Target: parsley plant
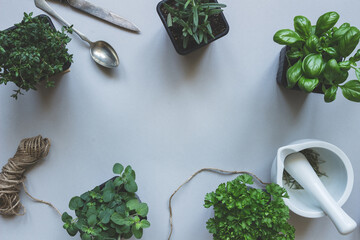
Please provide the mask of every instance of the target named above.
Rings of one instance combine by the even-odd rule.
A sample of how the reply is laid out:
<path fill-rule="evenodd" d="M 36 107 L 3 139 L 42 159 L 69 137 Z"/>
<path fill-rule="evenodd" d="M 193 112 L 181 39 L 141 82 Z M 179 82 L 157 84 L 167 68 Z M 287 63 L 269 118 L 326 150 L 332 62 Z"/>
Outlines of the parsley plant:
<path fill-rule="evenodd" d="M 219 185 L 215 192 L 206 194 L 204 206 L 207 208 L 214 207 L 214 217 L 207 220 L 207 228 L 213 235 L 214 240 L 295 240 L 295 228 L 288 223 L 289 215 L 289 210 L 282 198 L 289 198 L 285 189 L 276 184 L 272 183 L 266 186 L 266 190 L 251 188 L 245 184 L 253 184 L 253 180 L 251 176 L 244 174 L 231 181 Z"/>

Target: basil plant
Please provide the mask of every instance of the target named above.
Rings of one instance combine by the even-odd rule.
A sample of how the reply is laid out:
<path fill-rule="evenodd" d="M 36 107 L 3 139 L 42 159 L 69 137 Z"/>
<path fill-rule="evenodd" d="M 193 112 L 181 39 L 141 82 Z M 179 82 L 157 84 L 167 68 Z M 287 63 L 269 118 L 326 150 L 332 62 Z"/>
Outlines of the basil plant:
<path fill-rule="evenodd" d="M 300 89 L 306 92 L 311 92 L 318 87 L 323 91 L 325 102 L 331 102 L 335 100 L 338 88 L 340 88 L 345 98 L 351 101 L 360 102 L 360 68 L 357 67 L 357 63 L 360 59 L 360 48 L 354 55 L 350 56 L 355 49 L 359 42 L 360 36 L 360 30 L 346 22 L 339 27 L 334 27 L 339 18 L 339 14 L 335 12 L 329 12 L 319 17 L 315 25 L 311 24 L 310 20 L 303 16 L 296 16 L 294 19 L 294 25 L 295 31 L 288 29 L 283 29 L 276 32 L 273 39 L 276 43 L 288 46 L 286 55 L 290 66 L 287 71 L 287 84 L 288 88 L 292 88 L 297 85 Z M 346 81 L 348 77 L 350 69 L 354 69 L 357 79 L 355 80 Z"/>

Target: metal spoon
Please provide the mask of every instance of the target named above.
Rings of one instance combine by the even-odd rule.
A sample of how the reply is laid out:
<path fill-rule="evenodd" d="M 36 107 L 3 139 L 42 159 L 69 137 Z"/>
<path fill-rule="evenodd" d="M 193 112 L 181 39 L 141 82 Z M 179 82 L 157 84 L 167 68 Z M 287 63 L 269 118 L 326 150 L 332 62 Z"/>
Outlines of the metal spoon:
<path fill-rule="evenodd" d="M 91 56 L 96 63 L 105 67 L 109 68 L 113 68 L 118 66 L 119 64 L 119 60 L 118 56 L 116 52 L 111 46 L 111 45 L 104 41 L 98 41 L 94 42 L 90 41 L 87 37 L 76 29 L 72 28 L 75 33 L 84 41 L 85 41 L 90 44 L 90 52 Z M 71 25 L 58 14 L 47 4 L 45 0 L 34 0 L 36 6 L 51 15 L 56 18 L 66 26 L 70 26 Z"/>

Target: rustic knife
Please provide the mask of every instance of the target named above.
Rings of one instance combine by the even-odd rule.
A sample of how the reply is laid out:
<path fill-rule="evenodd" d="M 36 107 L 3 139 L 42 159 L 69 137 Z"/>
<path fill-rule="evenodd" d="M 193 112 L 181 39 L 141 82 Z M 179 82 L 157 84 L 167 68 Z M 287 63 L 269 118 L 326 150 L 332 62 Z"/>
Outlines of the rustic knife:
<path fill-rule="evenodd" d="M 81 10 L 99 18 L 126 29 L 136 32 L 140 32 L 139 28 L 134 24 L 127 20 L 114 13 L 100 7 L 96 6 L 91 3 L 84 0 L 67 0 L 68 4 L 73 7 Z"/>

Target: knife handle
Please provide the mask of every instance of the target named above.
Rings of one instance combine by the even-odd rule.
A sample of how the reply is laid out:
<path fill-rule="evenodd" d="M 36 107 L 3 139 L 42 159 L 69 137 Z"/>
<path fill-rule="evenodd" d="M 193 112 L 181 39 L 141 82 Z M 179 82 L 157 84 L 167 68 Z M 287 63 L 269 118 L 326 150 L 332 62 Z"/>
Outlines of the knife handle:
<path fill-rule="evenodd" d="M 34 0 L 36 6 L 54 17 L 60 21 L 60 22 L 69 27 L 72 26 L 64 19 L 55 11 L 49 6 L 45 0 Z M 91 45 L 93 45 L 93 42 L 89 40 L 86 36 L 79 31 L 73 27 L 72 30 L 83 40 L 87 42 Z"/>

